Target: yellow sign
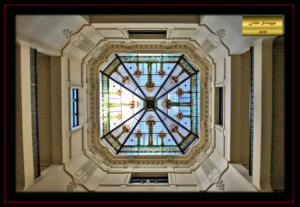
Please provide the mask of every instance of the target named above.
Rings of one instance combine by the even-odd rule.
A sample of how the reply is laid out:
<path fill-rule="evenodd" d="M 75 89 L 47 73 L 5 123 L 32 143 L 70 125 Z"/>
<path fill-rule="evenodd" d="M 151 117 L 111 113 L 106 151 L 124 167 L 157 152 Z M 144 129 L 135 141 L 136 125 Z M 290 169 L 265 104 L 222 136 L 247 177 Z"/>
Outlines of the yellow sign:
<path fill-rule="evenodd" d="M 283 35 L 283 17 L 281 16 L 243 16 L 242 23 L 242 35 L 245 36 L 274 36 Z"/>

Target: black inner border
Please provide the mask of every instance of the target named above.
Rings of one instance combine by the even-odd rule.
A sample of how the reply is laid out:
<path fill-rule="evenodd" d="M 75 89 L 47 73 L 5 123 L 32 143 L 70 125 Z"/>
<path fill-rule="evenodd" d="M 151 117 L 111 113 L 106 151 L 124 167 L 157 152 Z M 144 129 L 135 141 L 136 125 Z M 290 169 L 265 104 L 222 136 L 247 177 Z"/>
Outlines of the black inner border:
<path fill-rule="evenodd" d="M 292 120 L 292 104 L 291 100 L 292 94 L 292 47 L 292 8 L 288 6 L 234 6 L 187 6 L 165 7 L 149 6 L 129 7 L 119 6 L 105 7 L 92 5 L 92 6 L 6 6 L 6 28 L 7 64 L 6 71 L 7 75 L 6 79 L 7 87 L 6 97 L 7 107 L 7 144 L 6 148 L 7 154 L 7 166 L 6 170 L 7 180 L 7 187 L 6 192 L 8 201 L 64 201 L 140 201 L 241 201 L 290 201 L 292 198 L 292 170 L 291 172 L 292 160 Z M 15 193 L 15 143 L 14 138 L 15 126 L 15 99 L 14 95 L 15 87 L 15 71 L 13 70 L 15 61 L 15 14 L 77 14 L 83 14 L 183 14 L 246 14 L 285 14 L 285 42 L 286 46 L 285 57 L 286 79 L 285 83 L 286 101 L 286 138 L 285 142 L 286 170 L 286 190 L 282 193 L 120 193 L 116 192 L 110 193 L 29 193 Z"/>

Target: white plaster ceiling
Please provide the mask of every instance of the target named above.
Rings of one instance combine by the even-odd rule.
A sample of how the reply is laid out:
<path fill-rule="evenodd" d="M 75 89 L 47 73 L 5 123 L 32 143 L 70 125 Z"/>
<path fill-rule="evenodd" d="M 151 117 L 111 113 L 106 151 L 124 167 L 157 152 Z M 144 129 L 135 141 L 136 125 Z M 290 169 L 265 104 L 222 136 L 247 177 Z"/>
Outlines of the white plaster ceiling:
<path fill-rule="evenodd" d="M 204 24 L 208 26 L 213 32 L 217 32 L 220 28 L 225 30 L 225 34 L 223 38 L 222 39 L 224 43 L 228 46 L 230 50 L 230 54 L 238 54 L 244 52 L 243 49 L 249 47 L 251 43 L 254 39 L 258 38 L 254 36 L 242 36 L 242 15 L 202 15 L 201 17 L 200 24 Z"/>
<path fill-rule="evenodd" d="M 96 39 L 128 39 L 128 35 L 127 30 L 167 30 L 167 40 L 184 39 L 195 39 L 202 47 L 209 46 L 207 39 L 212 35 L 218 39 L 218 37 L 212 33 L 217 33 L 220 29 L 224 31 L 223 36 L 220 37 L 224 44 L 213 49 L 209 49 L 206 51 L 215 61 L 229 54 L 239 54 L 245 52 L 251 45 L 251 44 L 256 37 L 242 36 L 242 15 L 201 15 L 200 21 L 200 25 L 197 23 L 117 23 L 93 23 L 89 24 L 89 15 L 18 15 L 16 18 L 16 27 L 17 39 L 23 41 L 28 42 L 39 51 L 51 55 L 61 55 L 61 50 L 65 48 L 70 38 L 74 36 L 85 25 L 90 25 L 101 37 L 97 37 Z M 69 37 L 67 37 L 65 31 L 69 32 Z M 83 54 L 79 56 L 85 56 Z"/>
<path fill-rule="evenodd" d="M 30 43 L 38 49 L 43 48 L 54 53 L 60 53 L 60 51 L 65 45 L 69 41 L 66 37 L 63 32 L 65 29 L 70 31 L 74 33 L 78 31 L 83 25 L 88 23 L 84 17 L 80 15 L 16 15 L 16 29 L 17 39 L 25 41 Z"/>

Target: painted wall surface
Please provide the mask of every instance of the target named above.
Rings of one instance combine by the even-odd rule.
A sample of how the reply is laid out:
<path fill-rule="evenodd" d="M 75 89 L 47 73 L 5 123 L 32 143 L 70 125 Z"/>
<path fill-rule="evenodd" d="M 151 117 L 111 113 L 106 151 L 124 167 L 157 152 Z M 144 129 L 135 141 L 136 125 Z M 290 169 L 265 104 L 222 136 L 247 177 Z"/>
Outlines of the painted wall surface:
<path fill-rule="evenodd" d="M 37 57 L 37 80 L 38 102 L 38 113 L 39 147 L 40 161 L 41 171 L 48 167 L 52 164 L 52 123 L 51 119 L 52 114 L 51 107 L 51 79 L 50 70 L 51 72 L 50 65 L 50 56 L 45 55 L 38 52 Z"/>
<path fill-rule="evenodd" d="M 230 162 L 241 163 L 247 166 L 249 162 L 249 99 L 249 94 L 250 72 L 250 52 L 246 52 L 245 54 L 241 55 L 236 55 L 232 56 L 231 67 L 231 116 L 234 117 L 231 121 L 231 138 L 230 145 L 231 145 Z"/>
<path fill-rule="evenodd" d="M 285 160 L 284 156 L 285 140 L 284 130 L 285 120 L 285 113 L 284 115 L 285 105 L 284 101 L 285 99 L 285 79 L 284 56 L 284 38 L 282 37 L 274 40 L 273 49 L 274 56 L 273 79 L 273 102 L 272 100 L 273 108 L 273 115 L 272 138 L 272 144 L 271 167 L 272 172 L 271 177 L 271 185 L 273 189 L 281 191 L 285 188 L 285 169 Z"/>
<path fill-rule="evenodd" d="M 16 190 L 20 191 L 25 190 L 34 183 L 33 155 L 32 138 L 31 106 L 31 102 L 30 69 L 30 45 L 26 43 L 22 42 L 17 44 L 16 51 L 16 72 L 17 76 L 16 81 L 16 120 L 17 120 L 16 124 L 16 164 L 21 167 L 16 169 Z"/>

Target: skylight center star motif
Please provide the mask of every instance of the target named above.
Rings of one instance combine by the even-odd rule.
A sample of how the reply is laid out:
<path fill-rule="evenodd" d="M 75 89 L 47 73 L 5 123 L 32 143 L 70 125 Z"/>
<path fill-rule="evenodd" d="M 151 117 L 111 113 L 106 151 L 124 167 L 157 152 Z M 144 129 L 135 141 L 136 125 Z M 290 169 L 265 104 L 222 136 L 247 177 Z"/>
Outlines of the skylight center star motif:
<path fill-rule="evenodd" d="M 198 140 L 200 99 L 199 101 L 199 76 L 198 69 L 190 63 L 184 55 L 172 54 L 123 54 L 116 55 L 106 68 L 100 71 L 100 125 L 101 141 L 113 152 L 117 154 L 128 155 L 178 155 L 186 153 L 193 144 Z"/>
<path fill-rule="evenodd" d="M 148 110 L 153 110 L 155 107 L 155 100 L 151 99 L 147 99 L 146 101 L 146 105 Z"/>

